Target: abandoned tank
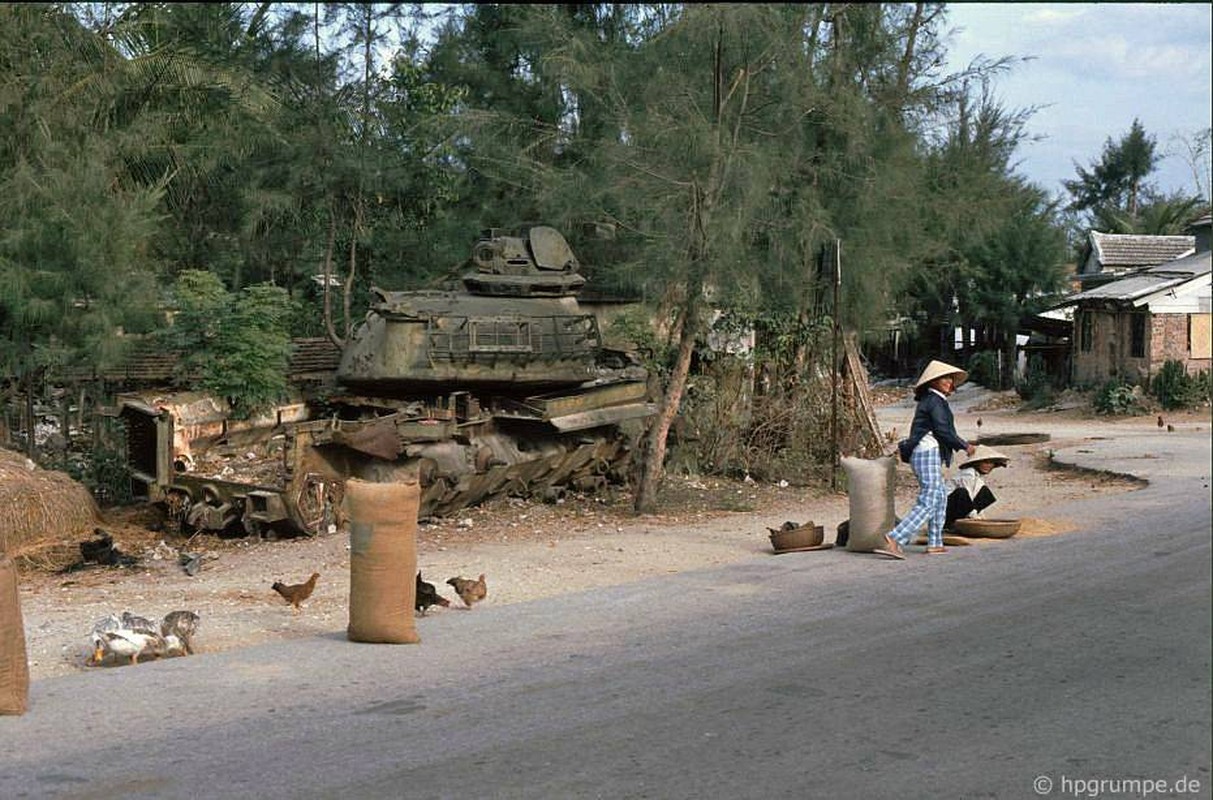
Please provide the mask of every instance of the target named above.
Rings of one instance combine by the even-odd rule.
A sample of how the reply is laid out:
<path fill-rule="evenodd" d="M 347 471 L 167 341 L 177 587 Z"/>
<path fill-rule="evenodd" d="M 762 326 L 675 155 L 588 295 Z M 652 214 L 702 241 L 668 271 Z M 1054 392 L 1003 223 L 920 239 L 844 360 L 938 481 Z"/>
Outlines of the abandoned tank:
<path fill-rule="evenodd" d="M 317 532 L 338 529 L 344 481 L 351 477 L 380 482 L 418 481 L 422 491 L 419 517 L 446 516 L 498 493 L 552 499 L 570 488 L 592 492 L 623 480 L 633 442 L 653 408 L 646 400 L 646 373 L 628 354 L 605 348 L 596 318 L 579 307 L 577 296 L 584 283 L 576 257 L 562 235 L 552 227 L 536 226 L 513 232 L 487 230 L 476 243 L 458 289 L 396 292 L 374 289 L 369 311 L 342 349 L 331 387 L 300 404 L 291 403 L 259 419 L 237 424 L 225 415 L 222 402 L 201 403 L 195 395 L 120 398 L 138 489 L 188 529 Z"/>

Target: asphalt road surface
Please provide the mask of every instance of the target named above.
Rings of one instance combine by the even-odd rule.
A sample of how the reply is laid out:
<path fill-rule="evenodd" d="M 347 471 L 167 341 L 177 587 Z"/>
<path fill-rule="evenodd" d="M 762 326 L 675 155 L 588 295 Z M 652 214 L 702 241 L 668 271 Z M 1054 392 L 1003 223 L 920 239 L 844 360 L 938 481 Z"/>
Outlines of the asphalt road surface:
<path fill-rule="evenodd" d="M 1131 441 L 1093 441 L 1058 458 L 1150 477 L 1148 489 L 1047 510 L 1083 519 L 1086 530 L 1061 536 L 1000 542 L 897 562 L 838 550 L 802 553 L 529 603 L 444 615 L 441 628 L 420 623 L 421 645 L 353 645 L 340 630 L 326 637 L 37 681 L 25 717 L 0 718 L 0 798 L 150 797 L 165 798 L 911 798 L 1138 797 L 1181 789 L 1182 796 L 1211 796 L 1211 669 L 1210 444 L 1204 435 L 1169 439 L 1145 461 Z"/>

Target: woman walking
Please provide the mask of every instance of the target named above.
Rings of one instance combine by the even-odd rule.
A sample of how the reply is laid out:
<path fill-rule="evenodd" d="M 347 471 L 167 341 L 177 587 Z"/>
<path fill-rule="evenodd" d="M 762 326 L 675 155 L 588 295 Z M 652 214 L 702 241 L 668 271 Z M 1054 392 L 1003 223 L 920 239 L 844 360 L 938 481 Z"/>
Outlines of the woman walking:
<path fill-rule="evenodd" d="M 904 558 L 903 548 L 926 522 L 928 530 L 927 554 L 941 554 L 947 552 L 942 540 L 947 506 L 947 493 L 942 470 L 943 466 L 950 465 L 953 452 L 962 450 L 972 456 L 976 447 L 963 439 L 956 432 L 953 415 L 947 399 L 967 377 L 966 371 L 941 361 L 932 360 L 925 368 L 915 385 L 916 408 L 908 438 L 898 444 L 903 460 L 908 459 L 919 483 L 920 489 L 914 506 L 895 528 L 885 535 L 885 547 L 874 552 L 900 559 Z"/>

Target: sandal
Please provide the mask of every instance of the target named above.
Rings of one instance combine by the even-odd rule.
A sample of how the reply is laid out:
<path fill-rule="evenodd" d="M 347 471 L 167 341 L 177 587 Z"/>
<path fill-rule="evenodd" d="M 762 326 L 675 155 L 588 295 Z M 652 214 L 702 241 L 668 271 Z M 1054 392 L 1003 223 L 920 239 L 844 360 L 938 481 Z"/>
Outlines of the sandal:
<path fill-rule="evenodd" d="M 926 549 L 926 554 L 946 554 L 947 550 L 946 547 L 941 545 L 942 546 L 928 546 Z"/>
<path fill-rule="evenodd" d="M 899 543 L 886 534 L 884 537 L 885 541 L 885 547 L 873 550 L 874 553 L 890 557 L 899 560 L 904 560 L 904 553 Z"/>

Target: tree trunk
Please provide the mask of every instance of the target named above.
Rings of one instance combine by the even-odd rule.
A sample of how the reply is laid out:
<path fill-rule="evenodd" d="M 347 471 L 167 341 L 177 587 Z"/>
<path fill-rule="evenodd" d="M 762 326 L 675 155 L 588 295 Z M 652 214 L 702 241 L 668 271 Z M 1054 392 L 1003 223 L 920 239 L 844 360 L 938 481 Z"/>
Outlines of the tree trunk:
<path fill-rule="evenodd" d="M 336 226 L 336 213 L 333 202 L 330 197 L 329 206 L 329 226 L 324 258 L 323 281 L 323 309 L 324 323 L 329 339 L 339 347 L 343 347 L 345 343 L 344 335 L 338 335 L 333 319 L 332 310 L 331 283 L 333 272 L 333 257 L 335 244 Z"/>
<path fill-rule="evenodd" d="M 34 383 L 33 379 L 27 379 L 25 398 L 25 409 L 26 449 L 26 454 L 31 460 L 35 459 L 36 454 L 35 431 L 36 424 L 35 422 Z"/>
<path fill-rule="evenodd" d="M 634 511 L 638 514 L 651 514 L 656 511 L 657 497 L 664 474 L 664 463 L 667 436 L 674 419 L 678 412 L 689 372 L 698 326 L 700 286 L 689 287 L 689 295 L 683 316 L 676 361 L 656 419 L 649 427 L 641 443 L 639 476 L 634 491 Z"/>

